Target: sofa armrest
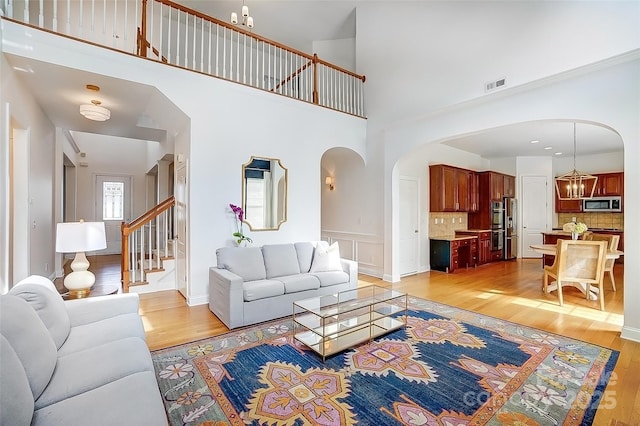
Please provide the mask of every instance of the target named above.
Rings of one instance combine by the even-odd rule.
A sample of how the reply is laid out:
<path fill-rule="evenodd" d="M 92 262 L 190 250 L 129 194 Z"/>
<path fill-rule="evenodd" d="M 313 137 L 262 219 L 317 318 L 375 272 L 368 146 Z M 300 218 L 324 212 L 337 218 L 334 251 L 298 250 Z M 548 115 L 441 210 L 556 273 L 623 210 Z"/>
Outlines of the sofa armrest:
<path fill-rule="evenodd" d="M 358 284 L 358 265 L 356 261 L 341 258 L 341 264 L 343 269 L 349 276 L 349 288 L 356 288 Z"/>
<path fill-rule="evenodd" d="M 211 267 L 209 270 L 209 309 L 230 329 L 244 325 L 244 304 L 243 279 L 236 274 L 226 269 Z"/>
<path fill-rule="evenodd" d="M 125 293 L 112 295 L 71 300 L 65 301 L 65 306 L 69 315 L 71 327 L 90 323 L 125 314 L 134 313 L 138 313 L 139 307 L 139 295 L 136 293 Z"/>

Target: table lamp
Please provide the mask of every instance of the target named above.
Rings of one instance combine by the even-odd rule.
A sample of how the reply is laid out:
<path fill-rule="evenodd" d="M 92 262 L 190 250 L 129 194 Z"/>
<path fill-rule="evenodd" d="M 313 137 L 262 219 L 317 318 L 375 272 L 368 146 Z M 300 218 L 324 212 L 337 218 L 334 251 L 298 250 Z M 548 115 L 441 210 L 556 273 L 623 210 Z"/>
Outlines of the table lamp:
<path fill-rule="evenodd" d="M 64 285 L 69 291 L 69 298 L 80 298 L 88 296 L 91 288 L 95 282 L 95 275 L 88 270 L 90 264 L 84 252 L 98 250 L 106 248 L 106 239 L 104 222 L 85 222 L 81 220 L 80 222 L 57 223 L 56 246 L 56 252 L 61 253 L 69 253 L 76 252 L 75 257 L 70 266 L 73 271 L 64 278 Z"/>

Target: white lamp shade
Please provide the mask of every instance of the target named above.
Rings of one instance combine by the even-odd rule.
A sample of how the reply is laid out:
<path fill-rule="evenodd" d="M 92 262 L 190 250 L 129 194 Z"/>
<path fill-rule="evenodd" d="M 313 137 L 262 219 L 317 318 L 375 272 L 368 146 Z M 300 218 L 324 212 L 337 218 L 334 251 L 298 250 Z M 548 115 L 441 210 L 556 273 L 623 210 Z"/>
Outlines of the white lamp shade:
<path fill-rule="evenodd" d="M 56 244 L 56 252 L 62 253 L 85 252 L 104 249 L 106 248 L 106 238 L 104 222 L 67 222 L 67 223 L 57 223 Z"/>
<path fill-rule="evenodd" d="M 110 111 L 106 108 L 97 105 L 89 104 L 80 105 L 80 114 L 84 116 L 85 118 L 96 121 L 107 121 L 110 117 Z"/>

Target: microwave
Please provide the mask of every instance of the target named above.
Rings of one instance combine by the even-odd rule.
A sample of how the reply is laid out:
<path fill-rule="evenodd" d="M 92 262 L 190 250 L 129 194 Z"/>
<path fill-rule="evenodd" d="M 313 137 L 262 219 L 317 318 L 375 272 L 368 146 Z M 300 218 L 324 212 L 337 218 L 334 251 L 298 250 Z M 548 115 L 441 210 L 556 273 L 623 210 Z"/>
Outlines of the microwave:
<path fill-rule="evenodd" d="M 622 202 L 621 197 L 595 197 L 593 198 L 583 200 L 583 212 L 622 212 Z"/>

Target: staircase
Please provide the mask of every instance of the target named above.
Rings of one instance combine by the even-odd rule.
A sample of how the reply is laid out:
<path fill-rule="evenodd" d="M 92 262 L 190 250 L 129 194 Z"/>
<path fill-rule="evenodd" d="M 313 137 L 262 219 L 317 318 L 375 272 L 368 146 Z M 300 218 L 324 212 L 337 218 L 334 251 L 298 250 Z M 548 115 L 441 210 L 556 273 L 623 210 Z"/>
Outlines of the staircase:
<path fill-rule="evenodd" d="M 171 196 L 130 223 L 123 222 L 121 226 L 122 241 L 121 274 L 122 287 L 124 292 L 146 293 L 165 290 L 172 290 L 176 288 L 176 261 L 175 256 L 176 239 L 174 231 L 173 217 L 175 202 L 175 198 Z"/>

